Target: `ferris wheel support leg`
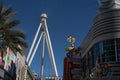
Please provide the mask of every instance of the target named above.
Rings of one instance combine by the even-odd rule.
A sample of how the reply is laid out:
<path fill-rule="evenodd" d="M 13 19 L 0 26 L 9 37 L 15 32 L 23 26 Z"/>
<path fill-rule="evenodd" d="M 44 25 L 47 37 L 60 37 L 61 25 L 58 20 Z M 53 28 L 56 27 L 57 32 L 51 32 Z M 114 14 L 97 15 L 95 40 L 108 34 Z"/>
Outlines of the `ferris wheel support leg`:
<path fill-rule="evenodd" d="M 43 32 L 42 32 L 37 43 L 32 55 L 29 62 L 28 61 L 28 65 L 29 67 L 31 63 L 36 52 L 40 42 L 43 35 Z"/>
<path fill-rule="evenodd" d="M 40 72 L 40 80 L 42 80 L 43 76 L 44 64 L 44 54 L 45 42 L 45 33 L 43 33 L 42 42 L 42 54 L 41 59 Z"/>
<path fill-rule="evenodd" d="M 55 62 L 53 51 L 50 39 L 49 34 L 47 27 L 46 20 L 44 20 L 45 27 L 46 37 L 46 41 L 48 50 L 51 63 L 53 72 L 54 72 L 54 76 L 57 77 L 58 77 L 58 74 Z"/>
<path fill-rule="evenodd" d="M 29 59 L 33 49 L 37 38 L 41 28 L 42 24 L 41 22 L 38 28 L 35 36 L 30 49 L 28 53 L 28 55 L 26 61 L 28 62 Z"/>

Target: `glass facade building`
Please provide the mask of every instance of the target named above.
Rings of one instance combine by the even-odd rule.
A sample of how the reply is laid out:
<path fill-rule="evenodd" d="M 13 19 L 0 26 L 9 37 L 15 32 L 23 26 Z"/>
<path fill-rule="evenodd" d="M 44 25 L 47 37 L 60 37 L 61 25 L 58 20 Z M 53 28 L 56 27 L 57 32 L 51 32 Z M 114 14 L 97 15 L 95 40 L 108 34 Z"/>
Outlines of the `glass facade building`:
<path fill-rule="evenodd" d="M 82 66 L 84 74 L 84 80 L 86 76 L 87 77 L 94 78 L 94 80 L 98 80 L 102 78 L 102 79 L 113 80 L 113 79 L 120 80 L 120 4 L 119 6 L 120 2 L 119 0 L 105 0 L 105 2 L 99 2 L 100 4 L 99 11 L 97 15 L 95 16 L 92 27 L 89 31 L 87 35 L 84 40 L 80 46 L 82 51 L 82 56 L 81 54 L 82 60 Z"/>
<path fill-rule="evenodd" d="M 118 39 L 105 40 L 97 43 L 93 45 L 93 46 L 83 58 L 82 61 L 83 61 L 83 65 L 87 64 L 86 65 L 85 67 L 84 65 L 85 70 L 84 68 L 85 71 L 87 66 L 89 66 L 90 69 L 94 68 L 96 63 L 103 64 L 101 63 L 112 62 L 120 62 L 120 38 L 116 38 Z"/>

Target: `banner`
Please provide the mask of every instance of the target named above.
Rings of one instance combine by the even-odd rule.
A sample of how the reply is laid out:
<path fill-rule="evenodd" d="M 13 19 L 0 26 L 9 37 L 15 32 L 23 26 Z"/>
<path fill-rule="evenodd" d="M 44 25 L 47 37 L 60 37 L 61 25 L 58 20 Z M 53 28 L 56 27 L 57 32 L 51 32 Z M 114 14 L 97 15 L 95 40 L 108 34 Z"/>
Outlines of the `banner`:
<path fill-rule="evenodd" d="M 10 50 L 8 46 L 7 50 L 7 54 L 5 58 L 5 64 L 4 69 L 8 71 L 10 66 L 11 66 L 11 62 L 10 55 Z"/>
<path fill-rule="evenodd" d="M 5 57 L 5 64 L 4 69 L 8 71 L 8 72 L 12 70 L 11 69 L 15 64 L 14 65 L 15 61 L 15 56 L 13 52 L 11 51 L 9 47 L 7 49 L 7 55 Z"/>

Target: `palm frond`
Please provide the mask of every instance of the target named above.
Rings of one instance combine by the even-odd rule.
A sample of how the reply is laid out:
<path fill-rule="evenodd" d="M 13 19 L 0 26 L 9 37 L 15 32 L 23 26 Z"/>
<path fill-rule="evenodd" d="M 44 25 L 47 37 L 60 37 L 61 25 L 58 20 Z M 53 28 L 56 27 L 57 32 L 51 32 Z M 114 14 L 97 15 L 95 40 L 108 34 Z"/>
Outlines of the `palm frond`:
<path fill-rule="evenodd" d="M 8 7 L 3 11 L 2 16 L 8 16 L 10 13 L 11 15 L 12 9 L 10 5 L 9 7 Z"/>
<path fill-rule="evenodd" d="M 25 39 L 26 38 L 25 33 L 21 30 L 9 30 L 7 34 L 8 34 L 11 38 L 12 36 L 16 38 L 17 37 L 22 38 L 20 39 Z"/>
<path fill-rule="evenodd" d="M 25 37 L 26 37 L 24 32 L 21 30 L 17 30 L 13 27 L 15 27 L 20 23 L 19 20 L 12 20 L 11 18 L 16 15 L 16 12 L 12 12 L 12 8 L 10 6 L 6 8 L 1 4 L 0 5 L 0 33 L 2 36 L 2 38 L 0 38 L 1 39 L 6 43 L 6 47 L 7 46 L 16 54 L 18 52 L 23 55 L 25 53 L 21 52 L 23 51 L 22 48 L 19 47 L 22 47 L 27 48 L 27 43 L 25 41 Z"/>
<path fill-rule="evenodd" d="M 10 5 L 8 8 L 4 8 L 4 6 L 0 14 L 0 23 L 2 23 L 2 24 L 10 21 L 11 18 L 17 14 L 16 12 L 12 12 L 12 9 Z"/>
<path fill-rule="evenodd" d="M 9 29 L 14 27 L 18 25 L 19 23 L 20 25 L 20 21 L 18 20 L 14 20 L 6 24 L 5 28 Z"/>

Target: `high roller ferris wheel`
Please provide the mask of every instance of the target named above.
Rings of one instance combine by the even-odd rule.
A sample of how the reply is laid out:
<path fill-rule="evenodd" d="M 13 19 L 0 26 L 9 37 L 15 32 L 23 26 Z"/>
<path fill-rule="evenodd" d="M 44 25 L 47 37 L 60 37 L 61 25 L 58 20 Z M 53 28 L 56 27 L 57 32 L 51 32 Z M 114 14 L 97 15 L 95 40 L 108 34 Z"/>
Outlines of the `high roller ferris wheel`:
<path fill-rule="evenodd" d="M 45 14 L 41 14 L 41 21 L 36 33 L 34 38 L 30 49 L 28 53 L 26 61 L 28 62 L 28 66 L 30 66 L 36 52 L 41 41 L 42 38 L 42 50 L 41 59 L 40 74 L 40 80 L 42 80 L 43 76 L 44 62 L 44 54 L 45 42 L 46 42 L 49 55 L 51 63 L 54 76 L 55 78 L 56 76 L 56 80 L 59 80 L 57 79 L 58 75 L 58 74 L 55 61 L 54 55 L 51 42 L 48 29 L 47 27 L 46 18 L 47 20 L 47 15 Z M 36 45 L 36 47 L 35 44 L 37 39 L 39 34 L 40 34 L 40 30 L 41 32 L 41 34 Z M 35 46 L 35 48 L 33 47 Z"/>

